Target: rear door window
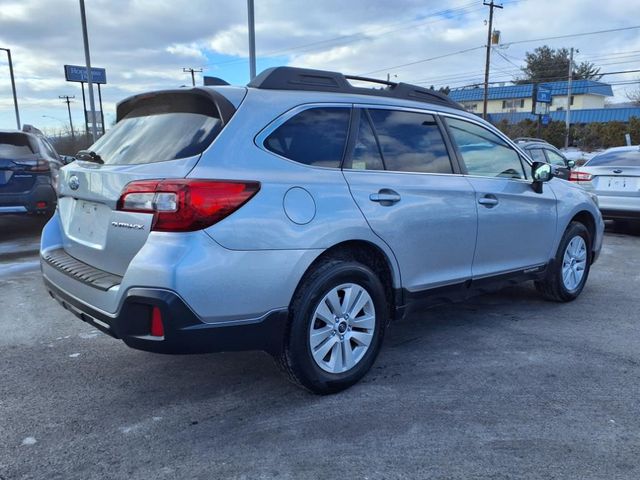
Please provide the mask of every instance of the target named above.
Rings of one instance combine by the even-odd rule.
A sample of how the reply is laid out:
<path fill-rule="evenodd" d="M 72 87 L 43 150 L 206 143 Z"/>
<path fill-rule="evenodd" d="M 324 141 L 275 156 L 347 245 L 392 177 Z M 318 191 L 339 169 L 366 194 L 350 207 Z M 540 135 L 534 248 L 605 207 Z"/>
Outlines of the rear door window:
<path fill-rule="evenodd" d="M 535 149 L 531 149 L 527 150 L 533 160 L 539 162 L 548 163 L 548 162 L 543 150 L 538 148 L 533 148 Z"/>
<path fill-rule="evenodd" d="M 368 113 L 363 110 L 361 112 L 359 125 L 355 143 L 351 157 L 345 163 L 344 168 L 359 170 L 384 170 L 384 165 L 378 143 L 374 133 Z"/>
<path fill-rule="evenodd" d="M 291 160 L 308 165 L 333 168 L 339 168 L 342 162 L 347 136 L 351 110 L 349 107 L 320 107 L 306 109 L 289 119 L 273 131 L 264 141 L 264 146 L 270 151 Z"/>
<path fill-rule="evenodd" d="M 562 167 L 566 166 L 565 159 L 559 154 L 554 151 L 549 149 L 545 149 L 545 151 L 550 163 L 553 165 Z"/>
<path fill-rule="evenodd" d="M 434 116 L 429 114 L 395 110 L 371 109 L 369 111 L 381 150 L 384 163 L 387 170 L 405 172 L 434 173 L 453 173 L 452 166 L 442 134 Z"/>
<path fill-rule="evenodd" d="M 469 175 L 488 177 L 500 177 L 518 179 L 526 179 L 520 156 L 506 141 L 486 128 L 471 122 L 451 118 L 447 118 L 446 121 L 451 132 L 452 139 L 458 148 Z"/>
<path fill-rule="evenodd" d="M 173 160 L 195 156 L 203 152 L 221 131 L 222 123 L 217 109 L 213 101 L 199 95 L 186 94 L 158 94 L 136 105 L 111 129 L 89 148 L 101 157 L 105 164 L 143 164 Z"/>

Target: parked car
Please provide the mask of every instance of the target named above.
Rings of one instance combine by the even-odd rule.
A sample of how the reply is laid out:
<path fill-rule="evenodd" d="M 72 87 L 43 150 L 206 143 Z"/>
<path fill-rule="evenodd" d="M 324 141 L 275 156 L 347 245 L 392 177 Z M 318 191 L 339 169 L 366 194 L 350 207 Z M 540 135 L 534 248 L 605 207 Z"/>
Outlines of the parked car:
<path fill-rule="evenodd" d="M 582 166 L 572 172 L 570 180 L 577 183 L 587 190 L 596 194 L 599 202 L 599 207 L 604 218 L 623 221 L 632 220 L 640 220 L 640 146 L 627 146 L 611 148 L 595 156 Z"/>
<path fill-rule="evenodd" d="M 134 348 L 166 354 L 261 349 L 272 354 L 290 379 L 316 393 L 336 392 L 357 382 L 371 367 L 381 347 L 387 324 L 427 305 L 457 299 L 519 281 L 532 280 L 546 297 L 565 302 L 578 297 L 602 245 L 603 223 L 593 196 L 578 186 L 552 178 L 550 164 L 531 161 L 506 135 L 441 94 L 414 85 L 385 83 L 385 89 L 355 87 L 340 73 L 282 67 L 266 70 L 245 87 L 217 86 L 154 92 L 131 97 L 118 104 L 116 126 L 62 170 L 58 211 L 43 230 L 41 253 L 43 279 L 50 294 L 76 316 Z"/>
<path fill-rule="evenodd" d="M 54 212 L 56 205 L 55 185 L 58 178 L 58 173 L 63 164 L 55 150 L 39 130 L 29 126 L 25 126 L 25 131 L 11 130 L 0 130 L 0 214 L 40 214 L 49 215 Z"/>
<path fill-rule="evenodd" d="M 557 167 L 557 175 L 559 178 L 568 179 L 571 171 L 576 165 L 574 160 L 570 160 L 558 149 L 544 140 L 535 138 L 525 137 L 514 139 L 518 145 L 535 161 L 545 162 Z"/>

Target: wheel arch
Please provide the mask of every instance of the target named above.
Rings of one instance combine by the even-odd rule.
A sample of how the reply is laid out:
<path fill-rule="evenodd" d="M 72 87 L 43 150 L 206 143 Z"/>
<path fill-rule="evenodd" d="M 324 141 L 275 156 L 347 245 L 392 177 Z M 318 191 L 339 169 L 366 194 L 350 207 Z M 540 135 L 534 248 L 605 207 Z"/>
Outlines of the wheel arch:
<path fill-rule="evenodd" d="M 582 210 L 575 214 L 571 219 L 569 223 L 570 224 L 573 222 L 577 222 L 582 223 L 586 227 L 590 237 L 591 243 L 591 248 L 593 248 L 595 242 L 596 230 L 596 221 L 594 217 L 590 212 L 586 210 Z"/>
<path fill-rule="evenodd" d="M 379 246 L 367 240 L 348 240 L 336 244 L 322 252 L 309 266 L 300 280 L 296 291 L 310 272 L 320 263 L 328 259 L 354 260 L 367 266 L 374 271 L 384 286 L 390 308 L 391 318 L 396 318 L 402 313 L 397 311 L 403 304 L 400 274 L 395 258 L 391 256 Z"/>

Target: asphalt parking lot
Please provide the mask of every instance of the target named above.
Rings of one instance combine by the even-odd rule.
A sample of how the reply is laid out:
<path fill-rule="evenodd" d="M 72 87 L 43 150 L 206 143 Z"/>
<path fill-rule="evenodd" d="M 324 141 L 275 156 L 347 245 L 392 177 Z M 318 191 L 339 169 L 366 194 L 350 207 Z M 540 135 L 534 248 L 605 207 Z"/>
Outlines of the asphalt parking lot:
<path fill-rule="evenodd" d="M 341 394 L 319 398 L 289 385 L 266 354 L 256 352 L 191 356 L 162 356 L 132 350 L 73 317 L 47 296 L 40 279 L 36 252 L 41 221 L 0 217 L 0 480 L 35 479 L 157 479 L 270 478 L 557 479 L 640 479 L 640 232 L 607 232 L 602 254 L 581 297 L 570 305 L 544 302 L 530 285 L 517 286 L 461 304 L 439 307 L 392 326 L 375 367 L 361 383 Z"/>

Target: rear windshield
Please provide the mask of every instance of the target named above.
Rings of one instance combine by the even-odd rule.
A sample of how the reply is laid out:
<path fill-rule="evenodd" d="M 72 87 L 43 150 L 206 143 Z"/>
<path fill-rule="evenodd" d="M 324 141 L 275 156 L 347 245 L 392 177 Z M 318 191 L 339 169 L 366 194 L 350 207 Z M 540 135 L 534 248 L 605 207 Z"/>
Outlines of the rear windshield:
<path fill-rule="evenodd" d="M 640 146 L 639 149 L 635 150 L 603 152 L 603 153 L 597 155 L 585 164 L 585 166 L 640 166 Z"/>
<path fill-rule="evenodd" d="M 187 94 L 161 94 L 149 98 L 133 108 L 111 129 L 89 149 L 100 155 L 106 165 L 142 164 L 166 161 L 195 156 L 203 152 L 211 143 L 221 130 L 221 121 L 214 103 L 203 97 Z"/>
<path fill-rule="evenodd" d="M 20 133 L 0 133 L 0 158 L 8 159 L 26 157 L 24 156 L 29 156 L 35 153 L 27 135 Z"/>

